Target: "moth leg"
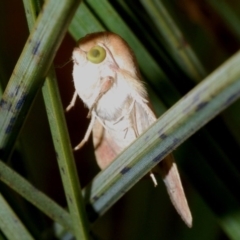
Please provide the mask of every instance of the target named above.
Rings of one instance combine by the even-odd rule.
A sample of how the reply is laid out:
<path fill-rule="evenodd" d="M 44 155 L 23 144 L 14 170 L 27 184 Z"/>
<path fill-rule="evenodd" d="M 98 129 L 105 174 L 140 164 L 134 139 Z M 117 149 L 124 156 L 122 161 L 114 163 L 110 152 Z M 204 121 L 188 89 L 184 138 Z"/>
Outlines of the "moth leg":
<path fill-rule="evenodd" d="M 92 111 L 94 110 L 97 104 L 100 99 L 104 94 L 103 92 L 100 92 L 93 104 L 90 108 L 88 114 L 87 113 L 87 118 L 91 118 Z"/>
<path fill-rule="evenodd" d="M 151 170 L 150 172 L 150 176 L 153 182 L 155 188 L 156 186 L 157 188 L 158 183 L 154 174 Z"/>
<path fill-rule="evenodd" d="M 69 105 L 67 106 L 66 111 L 69 111 L 75 104 L 77 99 L 78 93 L 77 95 L 77 91 L 75 91 L 71 101 Z"/>
<path fill-rule="evenodd" d="M 92 131 L 96 118 L 95 113 L 94 116 L 92 116 L 90 123 L 84 137 L 80 143 L 73 149 L 75 150 L 79 150 L 88 140 Z"/>
<path fill-rule="evenodd" d="M 109 76 L 108 77 L 107 76 L 105 80 L 104 78 L 104 81 L 102 85 L 99 93 L 93 104 L 89 110 L 87 117 L 88 118 L 92 117 L 91 116 L 91 114 L 93 110 L 96 106 L 98 103 L 98 102 L 105 93 L 112 87 L 114 79 L 112 78 L 114 77 Z"/>

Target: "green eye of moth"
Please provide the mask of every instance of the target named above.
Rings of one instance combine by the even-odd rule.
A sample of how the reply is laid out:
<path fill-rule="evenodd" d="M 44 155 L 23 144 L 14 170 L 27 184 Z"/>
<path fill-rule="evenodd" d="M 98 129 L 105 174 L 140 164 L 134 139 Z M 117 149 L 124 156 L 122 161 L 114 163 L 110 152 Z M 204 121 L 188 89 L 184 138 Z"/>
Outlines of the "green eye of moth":
<path fill-rule="evenodd" d="M 104 60 L 106 56 L 106 52 L 104 48 L 100 46 L 94 46 L 94 47 L 89 50 L 91 51 L 88 51 L 87 55 L 87 59 L 91 62 L 96 64 L 100 63 Z"/>

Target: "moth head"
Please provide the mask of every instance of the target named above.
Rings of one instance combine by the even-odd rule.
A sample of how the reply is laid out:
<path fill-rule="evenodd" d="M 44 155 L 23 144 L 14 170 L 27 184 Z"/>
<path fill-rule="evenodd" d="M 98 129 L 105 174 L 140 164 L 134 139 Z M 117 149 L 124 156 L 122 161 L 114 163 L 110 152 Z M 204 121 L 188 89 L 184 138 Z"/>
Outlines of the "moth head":
<path fill-rule="evenodd" d="M 92 33 L 85 36 L 79 40 L 76 47 L 73 52 L 73 60 L 76 65 L 84 66 L 90 64 L 94 69 L 95 65 L 97 68 L 109 65 L 113 66 L 113 65 L 117 68 L 126 70 L 132 75 L 136 75 L 140 77 L 139 71 L 137 65 L 136 59 L 132 51 L 128 45 L 121 37 L 116 34 L 109 32 L 95 32 L 97 33 Z"/>

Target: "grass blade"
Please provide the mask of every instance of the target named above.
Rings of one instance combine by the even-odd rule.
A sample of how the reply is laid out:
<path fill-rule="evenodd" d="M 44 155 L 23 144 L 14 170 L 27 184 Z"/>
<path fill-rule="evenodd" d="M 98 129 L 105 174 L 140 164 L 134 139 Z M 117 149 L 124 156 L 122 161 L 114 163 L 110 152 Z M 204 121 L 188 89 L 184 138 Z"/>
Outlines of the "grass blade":
<path fill-rule="evenodd" d="M 186 42 L 183 35 L 169 14 L 164 6 L 161 1 L 157 1 L 151 0 L 146 1 L 141 0 L 141 1 L 156 27 L 157 27 L 158 31 L 163 37 L 168 48 L 173 57 L 178 64 L 178 65 L 182 67 L 183 71 L 186 72 L 189 77 L 197 82 L 201 81 L 206 75 L 206 73 L 203 67 L 197 58 L 197 57 L 191 48 Z"/>
<path fill-rule="evenodd" d="M 67 229 L 73 232 L 72 226 L 72 222 L 69 213 L 60 206 L 55 202 L 48 197 L 43 193 L 37 189 L 30 183 L 9 167 L 4 163 L 0 160 L 0 179 L 6 184 L 22 196 L 27 200 L 37 207 L 42 211 L 48 216 L 63 226 Z"/>
<path fill-rule="evenodd" d="M 79 181 L 73 155 L 73 151 L 70 144 L 70 140 L 68 134 L 64 115 L 57 84 L 55 74 L 53 70 L 52 70 L 47 78 L 43 88 L 43 93 L 47 111 L 49 121 L 54 143 L 57 158 L 67 200 L 70 213 L 72 218 L 72 222 L 76 238 L 80 240 L 81 239 L 88 239 L 88 222 L 85 214 L 85 207 L 84 205 Z"/>
<path fill-rule="evenodd" d="M 22 224 L 21 222 L 12 210 L 6 201 L 3 197 L 1 193 L 0 196 L 0 228 L 8 239 L 15 240 L 22 240 L 20 239 L 32 240 L 34 239 L 27 230 Z"/>
<path fill-rule="evenodd" d="M 0 104 L 0 141 L 1 157 L 6 158 L 12 149 L 20 130 L 24 119 L 33 100 L 47 73 L 56 51 L 67 29 L 69 23 L 80 1 L 78 0 L 59 1 L 49 0 L 44 4 L 44 10 L 40 13 L 33 32 L 31 34 L 28 39 L 3 95 Z"/>
<path fill-rule="evenodd" d="M 88 222 L 87 222 L 85 210 L 81 194 L 81 190 L 77 173 L 73 155 L 67 130 L 66 123 L 64 117 L 63 110 L 61 102 L 55 75 L 54 68 L 52 67 L 45 82 L 43 89 L 43 94 L 49 122 L 54 144 L 62 179 L 67 200 L 71 216 L 73 230 L 77 239 L 88 239 Z M 32 16 L 28 18 L 29 29 L 33 24 L 35 17 L 36 19 L 34 8 L 31 8 L 30 2 L 25 2 L 25 9 L 32 9 L 30 15 Z M 31 11 L 26 11 L 27 14 Z"/>

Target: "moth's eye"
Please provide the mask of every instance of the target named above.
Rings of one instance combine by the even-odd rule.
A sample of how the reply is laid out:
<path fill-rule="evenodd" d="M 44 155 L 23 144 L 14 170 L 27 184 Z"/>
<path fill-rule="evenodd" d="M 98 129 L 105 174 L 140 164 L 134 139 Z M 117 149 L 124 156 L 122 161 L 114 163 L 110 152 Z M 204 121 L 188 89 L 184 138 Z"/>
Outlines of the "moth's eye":
<path fill-rule="evenodd" d="M 106 52 L 104 48 L 100 46 L 95 46 L 89 50 L 87 54 L 87 58 L 90 62 L 95 63 L 95 64 L 100 63 L 104 60 L 106 56 Z"/>

